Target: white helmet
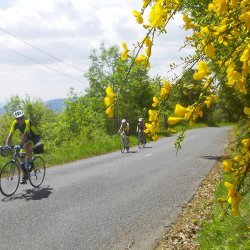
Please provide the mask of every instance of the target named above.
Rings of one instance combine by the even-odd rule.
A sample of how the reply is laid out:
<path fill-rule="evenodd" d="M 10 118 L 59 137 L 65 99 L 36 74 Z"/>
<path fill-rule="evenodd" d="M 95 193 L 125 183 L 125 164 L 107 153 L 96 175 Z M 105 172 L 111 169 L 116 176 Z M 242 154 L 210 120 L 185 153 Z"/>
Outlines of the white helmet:
<path fill-rule="evenodd" d="M 22 110 L 16 110 L 13 114 L 14 118 L 16 119 L 20 118 L 24 116 L 24 114 Z"/>
<path fill-rule="evenodd" d="M 139 122 L 144 120 L 142 119 L 144 118 L 139 118 L 138 120 Z"/>
<path fill-rule="evenodd" d="M 122 119 L 121 123 L 122 121 L 122 123 L 126 123 L 126 119 Z"/>

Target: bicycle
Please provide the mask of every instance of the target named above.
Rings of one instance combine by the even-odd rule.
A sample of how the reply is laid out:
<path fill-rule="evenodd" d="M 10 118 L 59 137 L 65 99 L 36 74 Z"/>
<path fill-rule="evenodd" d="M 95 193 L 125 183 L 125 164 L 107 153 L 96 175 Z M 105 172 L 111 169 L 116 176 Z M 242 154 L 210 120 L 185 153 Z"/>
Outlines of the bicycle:
<path fill-rule="evenodd" d="M 121 138 L 120 145 L 121 153 L 124 153 L 126 149 L 127 152 L 129 152 L 129 139 L 127 135 L 126 135 L 124 131 L 122 132 L 121 133 Z"/>
<path fill-rule="evenodd" d="M 20 182 L 21 172 L 22 172 L 20 162 L 20 147 L 11 145 L 7 148 L 0 147 L 1 156 L 5 157 L 12 154 L 12 159 L 6 162 L 1 169 L 0 174 L 0 190 L 3 195 L 8 197 L 13 195 L 17 190 L 19 186 Z M 30 184 L 34 187 L 38 187 L 42 184 L 45 177 L 46 170 L 45 163 L 43 158 L 37 154 L 43 153 L 43 144 L 38 144 L 33 147 L 33 151 L 34 155 L 33 157 L 34 167 L 31 171 L 30 166 L 28 159 L 26 161 L 26 167 L 28 171 L 28 177 Z"/>
<path fill-rule="evenodd" d="M 140 148 L 144 148 L 146 143 L 146 140 L 144 136 L 144 132 L 140 130 L 138 132 L 138 147 Z"/>

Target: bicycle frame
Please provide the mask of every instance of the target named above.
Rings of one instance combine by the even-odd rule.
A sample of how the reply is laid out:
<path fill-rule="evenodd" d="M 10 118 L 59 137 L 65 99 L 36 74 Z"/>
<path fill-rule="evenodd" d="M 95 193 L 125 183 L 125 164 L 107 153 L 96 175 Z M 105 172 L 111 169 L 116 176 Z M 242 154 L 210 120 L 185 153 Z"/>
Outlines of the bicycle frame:
<path fill-rule="evenodd" d="M 20 156 L 21 158 L 20 154 L 19 149 L 15 148 L 14 146 L 10 146 L 10 148 L 15 150 L 15 152 L 13 153 L 11 161 L 16 162 L 18 165 L 21 170 Z"/>
<path fill-rule="evenodd" d="M 124 132 L 122 132 L 121 135 L 121 141 L 125 146 L 126 148 L 128 145 L 128 136 L 124 134 L 126 133 Z"/>
<path fill-rule="evenodd" d="M 121 133 L 121 152 L 123 153 L 125 150 L 125 148 L 128 153 L 129 149 L 129 139 L 127 135 L 126 135 L 124 131 L 122 132 Z"/>
<path fill-rule="evenodd" d="M 146 142 L 145 136 L 143 131 L 139 130 L 138 133 L 138 147 L 140 148 L 145 146 Z"/>

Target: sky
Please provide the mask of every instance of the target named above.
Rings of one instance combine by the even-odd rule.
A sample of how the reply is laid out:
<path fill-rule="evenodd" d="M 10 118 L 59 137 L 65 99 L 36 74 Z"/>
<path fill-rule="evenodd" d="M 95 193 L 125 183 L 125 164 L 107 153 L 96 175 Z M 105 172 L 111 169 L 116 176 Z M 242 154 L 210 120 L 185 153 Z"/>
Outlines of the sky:
<path fill-rule="evenodd" d="M 103 41 L 106 48 L 115 45 L 119 46 L 121 53 L 123 40 L 131 48 L 132 44 L 142 40 L 146 33 L 142 26 L 137 24 L 132 12 L 134 9 L 140 11 L 142 0 L 107 0 L 103 1 L 97 0 L 45 0 L 41 1 L 35 0 L 0 0 L 0 104 L 5 102 L 12 96 L 17 95 L 24 99 L 27 95 L 34 99 L 48 100 L 68 97 L 71 88 L 80 95 L 84 94 L 85 89 L 88 88 L 88 81 L 84 76 L 91 63 L 89 56 L 92 49 L 98 49 Z M 168 72 L 170 63 L 180 63 L 180 56 L 184 57 L 193 52 L 190 48 L 180 49 L 183 44 L 185 36 L 190 35 L 180 27 L 184 25 L 180 14 L 175 19 L 171 21 L 167 34 L 156 38 L 153 49 L 149 74 L 153 77 L 158 75 L 170 78 L 175 73 L 180 73 L 180 69 L 175 72 Z"/>

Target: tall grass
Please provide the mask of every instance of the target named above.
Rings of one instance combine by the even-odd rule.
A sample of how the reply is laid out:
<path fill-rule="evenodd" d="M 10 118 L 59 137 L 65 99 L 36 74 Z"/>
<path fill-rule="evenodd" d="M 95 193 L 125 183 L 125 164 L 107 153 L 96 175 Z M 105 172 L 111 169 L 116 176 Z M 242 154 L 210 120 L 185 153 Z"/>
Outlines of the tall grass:
<path fill-rule="evenodd" d="M 87 142 L 76 141 L 66 144 L 55 150 L 51 152 L 47 152 L 44 156 L 48 166 L 52 166 L 58 164 L 70 162 L 77 160 L 99 155 L 118 150 L 120 149 L 120 136 L 116 135 L 112 136 L 104 135 L 95 139 Z M 134 136 L 130 136 L 130 145 L 132 146 L 137 144 L 137 138 Z"/>
<path fill-rule="evenodd" d="M 250 178 L 247 178 L 245 187 L 246 193 L 243 199 L 240 204 L 240 209 L 241 215 L 236 217 L 231 217 L 231 212 L 228 206 L 223 207 L 218 203 L 214 203 L 212 210 L 211 215 L 209 219 L 203 223 L 202 227 L 198 234 L 198 240 L 200 247 L 200 249 L 205 250 L 210 249 L 245 250 L 250 249 L 250 213 L 249 209 L 250 199 L 249 189 L 250 185 L 249 182 Z M 225 194 L 225 190 L 224 183 L 225 179 L 223 179 L 219 185 L 216 193 L 215 198 L 221 197 Z"/>

